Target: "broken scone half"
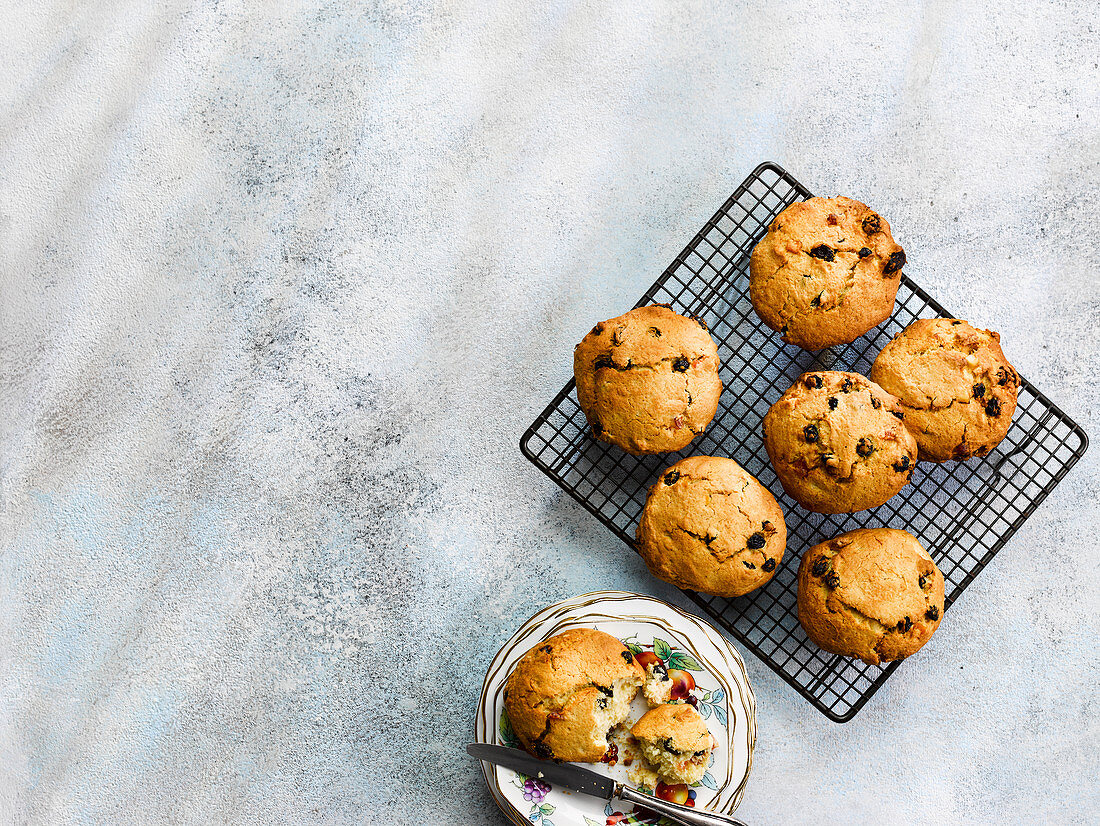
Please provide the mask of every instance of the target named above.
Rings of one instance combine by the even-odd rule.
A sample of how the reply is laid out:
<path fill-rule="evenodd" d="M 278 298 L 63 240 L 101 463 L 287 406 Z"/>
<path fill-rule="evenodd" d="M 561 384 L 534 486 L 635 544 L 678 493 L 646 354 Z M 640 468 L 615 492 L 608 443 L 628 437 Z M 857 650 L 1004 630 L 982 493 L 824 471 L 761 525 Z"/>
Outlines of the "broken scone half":
<path fill-rule="evenodd" d="M 632 728 L 631 733 L 637 742 L 642 754 L 655 770 L 660 780 L 670 784 L 693 784 L 699 782 L 707 770 L 712 752 L 716 744 L 703 718 L 695 708 L 688 704 L 668 704 L 655 707 L 642 716 Z"/>
<path fill-rule="evenodd" d="M 565 631 L 536 645 L 519 660 L 507 681 L 504 692 L 504 704 L 512 729 L 523 747 L 538 758 L 575 762 L 598 762 L 607 755 L 610 731 L 629 716 L 631 704 L 646 679 L 646 673 L 621 641 L 609 634 L 593 629 L 579 628 Z"/>

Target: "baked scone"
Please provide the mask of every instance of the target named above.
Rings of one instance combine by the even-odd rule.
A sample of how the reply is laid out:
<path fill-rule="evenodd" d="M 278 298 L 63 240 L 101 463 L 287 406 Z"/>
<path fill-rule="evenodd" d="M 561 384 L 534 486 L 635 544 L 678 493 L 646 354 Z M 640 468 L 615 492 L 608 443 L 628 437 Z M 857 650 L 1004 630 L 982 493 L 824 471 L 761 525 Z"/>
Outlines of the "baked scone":
<path fill-rule="evenodd" d="M 1017 402 L 1019 378 L 1002 351 L 998 332 L 977 329 L 961 319 L 917 319 L 883 348 L 872 366 L 871 378 L 886 390 L 899 398 L 905 413 L 905 423 L 917 440 L 920 459 L 936 462 L 987 455 L 1007 434 Z"/>
<path fill-rule="evenodd" d="M 632 727 L 631 733 L 636 740 L 643 755 L 656 771 L 659 779 L 670 784 L 684 783 L 690 785 L 698 782 L 706 772 L 715 743 L 702 716 L 693 706 L 686 704 L 667 704 L 655 707 L 644 714 Z"/>
<path fill-rule="evenodd" d="M 783 489 L 806 509 L 824 514 L 853 512 L 881 505 L 908 483 L 917 458 L 917 442 L 902 422 L 904 415 L 898 400 L 861 374 L 831 371 L 806 372 L 772 405 L 764 419 L 764 444 Z"/>
<path fill-rule="evenodd" d="M 944 608 L 944 579 L 937 566 L 915 537 L 905 531 L 887 528 L 855 529 L 806 550 L 798 572 L 798 618 L 808 637 L 823 649 L 844 656 L 857 657 L 873 665 L 910 656 L 926 643 L 940 623 Z"/>
<path fill-rule="evenodd" d="M 694 456 L 683 459 L 666 470 L 649 491 L 636 534 L 636 547 L 654 576 L 678 586 L 724 597 L 738 597 L 769 582 L 781 561 L 786 547 L 786 527 L 782 510 L 770 492 L 732 459 L 708 456 Z"/>
<path fill-rule="evenodd" d="M 621 641 L 599 630 L 580 628 L 567 630 L 540 643 L 524 654 L 508 678 L 504 692 L 504 705 L 514 733 L 524 748 L 537 757 L 562 761 L 597 762 L 606 754 L 610 730 L 629 716 L 631 704 L 645 678 L 645 673 Z"/>
<path fill-rule="evenodd" d="M 574 350 L 574 367 L 578 401 L 597 439 L 616 445 L 631 454 L 649 454 L 680 450 L 705 429 L 715 415 L 722 386 L 718 373 L 717 347 L 702 320 L 679 315 L 663 304 L 637 308 L 619 317 L 597 324 Z"/>
<path fill-rule="evenodd" d="M 757 313 L 767 326 L 782 333 L 783 340 L 811 351 L 852 341 L 887 319 L 892 314 L 906 253 L 893 239 L 888 222 L 864 204 L 848 197 L 824 198 L 816 197 L 792 204 L 778 214 L 750 257 L 750 298 Z"/>

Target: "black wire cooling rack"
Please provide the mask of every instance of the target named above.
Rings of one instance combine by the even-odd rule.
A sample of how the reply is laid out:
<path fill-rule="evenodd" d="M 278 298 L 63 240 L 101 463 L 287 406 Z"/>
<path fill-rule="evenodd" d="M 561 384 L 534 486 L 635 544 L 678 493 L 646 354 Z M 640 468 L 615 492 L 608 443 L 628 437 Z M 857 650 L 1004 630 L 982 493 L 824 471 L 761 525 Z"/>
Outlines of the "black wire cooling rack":
<path fill-rule="evenodd" d="M 868 374 L 876 353 L 898 332 L 917 318 L 951 315 L 903 274 L 892 318 L 850 344 L 814 353 L 786 344 L 757 318 L 749 300 L 747 268 L 751 252 L 778 211 L 812 194 L 777 164 L 765 163 L 756 168 L 637 303 L 668 303 L 677 311 L 703 317 L 717 343 L 724 389 L 716 416 L 704 435 L 679 453 L 637 457 L 592 439 L 570 380 L 522 437 L 521 452 L 633 549 L 634 532 L 650 486 L 662 470 L 687 455 L 725 455 L 735 459 L 777 495 L 786 515 L 788 546 L 781 568 L 764 588 L 733 600 L 685 591 L 690 598 L 831 720 L 848 722 L 901 663 L 873 666 L 824 652 L 808 641 L 798 622 L 796 606 L 797 569 L 804 549 L 840 533 L 860 527 L 888 526 L 910 530 L 931 554 L 946 577 L 946 606 L 950 606 L 1087 450 L 1087 438 L 1082 429 L 1022 376 L 1017 409 L 1007 438 L 985 458 L 942 464 L 919 463 L 908 486 L 881 507 L 853 514 L 824 515 L 808 512 L 784 494 L 768 460 L 761 436 L 761 422 L 769 407 L 805 370 L 836 369 Z"/>

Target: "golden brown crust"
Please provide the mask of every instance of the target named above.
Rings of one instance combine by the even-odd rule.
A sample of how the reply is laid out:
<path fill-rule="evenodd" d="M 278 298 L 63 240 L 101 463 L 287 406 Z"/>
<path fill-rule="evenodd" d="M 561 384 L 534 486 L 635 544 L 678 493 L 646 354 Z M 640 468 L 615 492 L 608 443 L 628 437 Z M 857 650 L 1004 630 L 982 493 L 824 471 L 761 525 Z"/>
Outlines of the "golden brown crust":
<path fill-rule="evenodd" d="M 637 531 L 637 548 L 654 576 L 678 586 L 726 597 L 740 596 L 768 582 L 780 565 L 786 546 L 786 529 L 783 512 L 770 492 L 732 459 L 696 455 L 684 459 L 667 469 L 650 489 Z"/>
<path fill-rule="evenodd" d="M 606 633 L 592 629 L 569 629 L 534 646 L 517 663 L 505 686 L 504 703 L 512 728 L 523 747 L 538 757 L 583 762 L 597 762 L 606 752 L 605 734 L 612 723 L 604 728 L 605 712 L 616 688 L 626 686 L 629 696 L 625 700 L 627 707 L 644 680 L 644 672 L 621 641 Z"/>
<path fill-rule="evenodd" d="M 716 345 L 702 321 L 680 315 L 663 305 L 641 307 L 596 325 L 574 350 L 574 366 L 578 402 L 593 429 L 595 437 L 636 455 L 681 450 L 697 435 L 703 432 L 714 416 L 722 389 Z"/>
<path fill-rule="evenodd" d="M 668 739 L 670 746 L 679 752 L 688 753 L 711 750 L 712 740 L 706 722 L 695 708 L 685 703 L 660 705 L 647 711 L 631 728 L 631 733 L 637 740 L 660 741 Z"/>
<path fill-rule="evenodd" d="M 883 348 L 872 366 L 871 377 L 886 390 L 898 397 L 905 411 L 905 422 L 918 442 L 920 459 L 935 462 L 964 459 L 988 454 L 1007 434 L 1017 402 L 1019 377 L 1002 352 L 999 333 L 975 328 L 963 320 L 937 318 L 916 320 Z"/>
<path fill-rule="evenodd" d="M 906 255 L 892 237 L 888 222 L 861 202 L 846 197 L 814 198 L 788 206 L 772 222 L 767 233 L 754 249 L 750 261 L 750 297 L 757 314 L 770 328 L 782 332 L 784 341 L 812 350 L 850 342 L 887 319 L 892 312 Z"/>
<path fill-rule="evenodd" d="M 808 637 L 821 648 L 840 655 L 859 658 L 872 665 L 909 656 L 924 646 L 941 621 L 944 608 L 944 578 L 930 556 L 911 533 L 887 528 L 853 530 L 810 548 L 804 554 L 798 573 L 798 618 Z"/>
<path fill-rule="evenodd" d="M 764 419 L 764 444 L 784 490 L 805 508 L 820 513 L 853 512 L 881 505 L 907 484 L 918 456 L 914 436 L 904 427 L 899 400 L 859 373 L 823 371 L 804 373 L 769 410 Z"/>

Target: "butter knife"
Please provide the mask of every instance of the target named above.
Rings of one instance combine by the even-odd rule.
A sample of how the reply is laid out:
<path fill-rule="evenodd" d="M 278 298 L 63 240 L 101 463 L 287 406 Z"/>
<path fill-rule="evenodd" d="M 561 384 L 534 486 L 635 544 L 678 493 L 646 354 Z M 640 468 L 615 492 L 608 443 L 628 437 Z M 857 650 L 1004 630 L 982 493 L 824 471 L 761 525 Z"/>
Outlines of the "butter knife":
<path fill-rule="evenodd" d="M 615 798 L 638 805 L 688 826 L 746 826 L 743 822 L 730 816 L 694 809 L 657 798 L 590 770 L 569 763 L 556 763 L 538 759 L 521 750 L 490 744 L 472 743 L 467 745 L 467 752 L 475 758 L 506 767 L 525 775 L 542 779 L 574 791 L 608 800 Z"/>

